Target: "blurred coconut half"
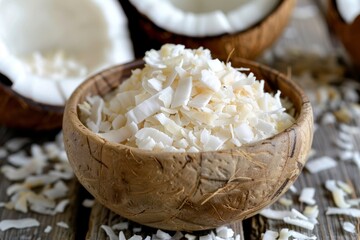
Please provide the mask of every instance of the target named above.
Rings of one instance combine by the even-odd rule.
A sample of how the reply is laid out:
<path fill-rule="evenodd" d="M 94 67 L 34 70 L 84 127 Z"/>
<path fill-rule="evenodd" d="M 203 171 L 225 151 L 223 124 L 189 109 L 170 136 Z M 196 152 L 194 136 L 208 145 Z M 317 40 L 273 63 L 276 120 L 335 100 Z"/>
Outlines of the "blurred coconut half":
<path fill-rule="evenodd" d="M 359 71 L 360 63 L 360 50 L 359 46 L 360 38 L 360 0 L 328 0 L 328 5 L 327 18 L 329 26 L 334 33 L 342 43 L 357 70 Z"/>
<path fill-rule="evenodd" d="M 30 128 L 38 130 L 56 128 L 61 126 L 63 109 L 64 104 L 73 91 L 87 76 L 110 66 L 130 61 L 134 58 L 132 45 L 128 32 L 127 19 L 121 7 L 116 0 L 1 0 L 0 5 L 0 71 L 2 75 L 0 81 L 0 123 L 11 127 Z"/>
<path fill-rule="evenodd" d="M 253 59 L 259 55 L 277 39 L 286 25 L 290 16 L 295 0 L 225 0 L 219 1 L 199 0 L 195 1 L 191 0 L 120 0 L 129 19 L 130 26 L 137 55 L 142 56 L 145 50 L 152 48 L 158 49 L 161 45 L 169 42 L 174 43 L 183 44 L 191 48 L 197 48 L 201 46 L 209 48 L 214 56 L 225 60 L 233 50 L 233 56 Z"/>

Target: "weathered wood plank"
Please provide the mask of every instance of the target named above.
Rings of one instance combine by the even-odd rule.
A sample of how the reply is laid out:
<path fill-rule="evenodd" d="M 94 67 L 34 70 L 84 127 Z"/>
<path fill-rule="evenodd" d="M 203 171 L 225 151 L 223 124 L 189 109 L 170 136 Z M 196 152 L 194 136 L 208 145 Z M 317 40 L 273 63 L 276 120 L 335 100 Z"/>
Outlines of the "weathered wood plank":
<path fill-rule="evenodd" d="M 115 224 L 122 222 L 129 222 L 129 228 L 123 232 L 128 239 L 135 234 L 140 235 L 144 238 L 147 236 L 151 236 L 156 233 L 157 229 L 152 228 L 148 227 L 132 222 L 128 221 L 120 216 L 107 209 L 107 208 L 96 202 L 92 209 L 90 217 L 89 225 L 89 229 L 86 238 L 88 240 L 103 240 L 107 239 L 105 232 L 101 229 L 101 225 L 113 226 Z M 242 240 L 244 239 L 242 222 L 238 222 L 232 224 L 228 226 L 234 230 L 235 235 L 240 235 L 240 239 Z M 201 236 L 206 235 L 209 231 L 192 232 L 191 235 Z M 164 231 L 173 236 L 176 232 L 168 231 Z M 119 231 L 114 231 L 117 233 Z"/>
<path fill-rule="evenodd" d="M 356 189 L 353 197 L 359 196 L 360 188 L 357 184 L 360 180 L 360 175 L 359 170 L 354 163 L 338 161 L 338 166 L 334 168 L 314 174 L 304 171 L 294 185 L 299 191 L 305 187 L 312 187 L 316 189 L 315 199 L 320 211 L 318 219 L 319 223 L 315 227 L 313 231 L 301 229 L 276 220 L 270 220 L 258 215 L 245 223 L 247 226 L 251 226 L 251 232 L 245 235 L 250 239 L 260 239 L 261 234 L 267 229 L 278 231 L 283 228 L 289 228 L 311 235 L 315 235 L 319 239 L 342 239 L 346 240 L 359 239 L 359 235 L 346 232 L 342 229 L 342 224 L 346 221 L 353 223 L 359 232 L 359 224 L 358 219 L 344 216 L 326 216 L 325 212 L 328 207 L 335 207 L 331 194 L 324 186 L 325 181 L 330 179 L 339 180 L 349 183 Z M 289 28 L 287 29 L 288 33 L 276 44 L 269 54 L 277 61 L 282 58 L 286 58 L 286 52 L 290 50 L 294 51 L 300 55 L 319 55 L 326 58 L 330 58 L 335 55 L 342 58 L 344 53 L 336 41 L 332 41 L 325 22 L 323 16 L 322 10 L 316 10 L 319 5 L 315 5 L 314 1 L 299 1 Z M 338 124 L 329 124 L 327 125 L 320 125 L 314 136 L 313 148 L 317 151 L 317 156 L 330 156 L 337 158 L 340 150 L 332 143 L 338 136 Z M 304 205 L 299 203 L 298 198 L 299 194 L 289 192 L 284 196 L 293 200 L 294 204 L 292 207 L 301 211 L 304 210 Z M 290 210 L 279 203 L 276 203 L 271 206 L 272 209 L 283 210 Z M 355 136 L 353 142 L 358 151 L 360 148 L 360 140 L 359 136 Z M 291 68 L 295 67 L 285 61 L 286 66 L 282 65 L 281 70 L 286 72 L 286 67 Z M 359 122 L 353 124 L 360 127 Z M 275 62 L 274 66 L 281 66 Z"/>
<path fill-rule="evenodd" d="M 26 229 L 12 229 L 5 231 L 0 231 L 0 239 L 21 239 L 25 240 L 30 239 L 43 239 L 41 240 L 50 239 L 48 240 L 57 239 L 82 239 L 81 233 L 77 227 L 79 221 L 78 217 L 80 196 L 78 194 L 80 186 L 75 178 L 65 182 L 69 188 L 66 198 L 69 198 L 70 202 L 64 213 L 59 213 L 54 216 L 40 214 L 29 211 L 28 213 L 22 213 L 17 211 L 4 208 L 0 208 L 0 221 L 6 219 L 35 218 L 40 222 L 40 226 Z M 36 143 L 40 143 L 54 139 L 55 133 L 45 134 L 33 133 L 11 130 L 1 127 L 0 128 L 0 146 L 2 146 L 10 139 L 14 137 L 30 137 L 33 141 L 29 144 Z M 0 202 L 8 202 L 9 198 L 6 194 L 6 190 L 13 182 L 5 178 L 3 174 L 0 174 Z M 56 223 L 61 222 L 62 221 L 69 225 L 68 229 L 57 226 Z M 52 231 L 49 233 L 44 233 L 44 230 L 48 225 L 52 227 Z M 6 163 L 6 159 L 0 159 L 0 164 L 2 165 Z"/>

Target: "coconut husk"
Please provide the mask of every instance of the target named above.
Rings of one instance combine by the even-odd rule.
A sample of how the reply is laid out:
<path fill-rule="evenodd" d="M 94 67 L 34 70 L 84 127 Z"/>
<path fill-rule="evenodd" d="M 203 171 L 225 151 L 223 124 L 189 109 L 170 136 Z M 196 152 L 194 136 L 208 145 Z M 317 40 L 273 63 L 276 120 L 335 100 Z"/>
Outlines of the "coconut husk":
<path fill-rule="evenodd" d="M 153 227 L 171 230 L 184 230 L 188 231 L 208 229 L 247 218 L 257 213 L 263 208 L 276 201 L 294 182 L 300 173 L 307 159 L 307 155 L 311 147 L 313 132 L 313 118 L 310 103 L 297 85 L 280 73 L 269 68 L 252 62 L 233 58 L 232 64 L 236 67 L 249 67 L 258 78 L 266 80 L 266 88 L 270 91 L 281 90 L 283 96 L 288 97 L 294 104 L 296 112 L 296 123 L 286 130 L 268 139 L 236 148 L 227 150 L 192 153 L 176 153 L 147 151 L 107 141 L 90 131 L 79 119 L 78 104 L 83 102 L 88 95 L 103 95 L 112 90 L 131 74 L 131 69 L 144 66 L 142 61 L 114 67 L 90 78 L 79 87 L 68 101 L 65 109 L 63 127 L 64 141 L 69 160 L 80 183 L 102 204 L 124 217 L 136 222 Z"/>
<path fill-rule="evenodd" d="M 62 107 L 52 106 L 38 103 L 31 100 L 20 95 L 11 89 L 11 87 L 1 82 L 0 83 L 0 124 L 8 127 L 25 129 L 32 130 L 49 130 L 54 129 L 61 128 L 63 112 L 64 108 Z"/>
<path fill-rule="evenodd" d="M 275 42 L 281 34 L 286 26 L 290 17 L 296 0 L 282 0 L 279 4 L 269 15 L 260 22 L 247 30 L 232 34 L 224 34 L 219 36 L 209 37 L 190 37 L 169 32 L 157 26 L 145 16 L 137 11 L 135 7 L 127 0 L 120 0 L 121 3 L 128 17 L 131 36 L 132 37 L 137 57 L 142 57 L 145 51 L 151 49 L 159 49 L 161 45 L 168 43 L 183 44 L 188 48 L 197 48 L 202 46 L 211 50 L 213 57 L 218 58 L 222 60 L 226 60 L 229 54 L 235 49 L 234 56 L 249 59 L 254 59 Z"/>
<path fill-rule="evenodd" d="M 353 23 L 349 24 L 344 21 L 338 11 L 335 0 L 328 0 L 327 20 L 329 27 L 336 36 L 341 42 L 352 61 L 352 62 L 358 70 L 360 66 L 360 50 L 359 46 L 360 38 L 360 16 L 358 16 Z"/>

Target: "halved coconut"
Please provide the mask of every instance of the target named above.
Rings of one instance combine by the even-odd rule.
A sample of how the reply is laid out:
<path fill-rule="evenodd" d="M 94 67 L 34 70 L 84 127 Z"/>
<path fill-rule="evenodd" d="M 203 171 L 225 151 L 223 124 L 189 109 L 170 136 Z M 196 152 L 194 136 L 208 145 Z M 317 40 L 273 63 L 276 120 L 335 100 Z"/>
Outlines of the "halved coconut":
<path fill-rule="evenodd" d="M 253 59 L 259 55 L 277 39 L 286 25 L 291 14 L 295 1 L 293 0 L 235 0 L 213 1 L 200 0 L 196 1 L 188 0 L 122 0 L 121 2 L 129 18 L 130 30 L 132 33 L 137 55 L 142 56 L 145 50 L 152 48 L 158 49 L 162 45 L 169 42 L 174 43 L 183 44 L 191 48 L 197 48 L 201 46 L 210 49 L 214 57 L 226 60 L 229 54 L 234 50 L 233 56 Z"/>
<path fill-rule="evenodd" d="M 133 59 L 133 51 L 127 28 L 127 19 L 117 1 L 113 0 L 49 0 L 2 0 L 0 4 L 0 73 L 3 75 L 0 80 L 0 123 L 8 126 L 37 129 L 48 129 L 61 127 L 63 107 L 67 99 L 78 85 L 89 75 L 115 64 L 127 62 Z"/>
<path fill-rule="evenodd" d="M 329 26 L 334 33 L 340 40 L 351 58 L 353 63 L 356 68 L 360 67 L 360 49 L 358 46 L 360 39 L 360 1 L 356 0 L 328 0 L 328 4 L 327 19 Z"/>

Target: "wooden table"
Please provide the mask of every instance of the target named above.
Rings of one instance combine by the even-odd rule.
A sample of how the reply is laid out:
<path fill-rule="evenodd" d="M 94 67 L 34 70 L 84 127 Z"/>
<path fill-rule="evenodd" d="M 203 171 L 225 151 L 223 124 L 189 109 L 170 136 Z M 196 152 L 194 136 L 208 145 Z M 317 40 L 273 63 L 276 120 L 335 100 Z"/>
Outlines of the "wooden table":
<path fill-rule="evenodd" d="M 103 239 L 107 238 L 100 225 L 111 225 L 125 220 L 97 203 L 91 208 L 84 208 L 81 203 L 85 199 L 91 197 L 80 185 L 75 178 L 68 182 L 70 189 L 68 194 L 71 201 L 65 212 L 54 216 L 50 216 L 33 213 L 20 213 L 16 211 L 0 208 L 0 220 L 5 219 L 32 217 L 38 219 L 41 223 L 40 227 L 17 230 L 0 231 L 0 239 Z M 355 218 L 340 216 L 326 216 L 325 211 L 328 206 L 334 206 L 334 203 L 328 191 L 324 188 L 324 184 L 327 179 L 341 180 L 351 184 L 355 190 L 353 197 L 360 194 L 360 172 L 356 165 L 350 161 L 344 162 L 338 161 L 337 167 L 314 174 L 304 170 L 294 186 L 299 190 L 305 187 L 316 187 L 315 199 L 319 207 L 320 213 L 318 219 L 319 223 L 313 231 L 306 230 L 285 224 L 281 221 L 271 220 L 258 215 L 242 222 L 238 222 L 231 225 L 236 234 L 240 234 L 241 239 L 261 239 L 261 234 L 268 229 L 277 231 L 285 227 L 299 231 L 308 235 L 315 235 L 320 239 L 360 239 L 359 235 L 345 232 L 340 225 L 345 221 L 352 222 L 359 229 L 359 221 Z M 259 60 L 280 68 L 283 72 L 293 67 L 291 62 L 286 62 L 282 57 L 289 49 L 302 55 L 321 56 L 327 58 L 335 55 L 336 59 L 343 59 L 343 51 L 336 41 L 332 41 L 326 26 L 321 8 L 320 1 L 299 0 L 290 24 L 280 40 L 265 54 Z M 317 152 L 317 156 L 331 156 L 336 158 L 339 152 L 332 142 L 338 137 L 338 123 L 329 123 L 320 125 L 315 133 L 313 147 Z M 41 142 L 53 138 L 55 133 L 40 134 L 8 129 L 0 127 L 0 147 L 13 137 L 22 136 L 31 137 L 34 142 Z M 133 234 L 132 229 L 141 227 L 139 234 L 145 236 L 156 232 L 156 229 L 143 227 L 131 222 L 130 226 L 126 233 L 129 237 Z M 9 201 L 5 190 L 11 183 L 0 173 L 0 201 Z M 294 201 L 294 208 L 302 210 L 304 206 L 297 201 L 299 195 L 288 191 L 286 197 Z M 356 149 L 360 150 L 360 136 L 354 135 L 353 142 Z M 68 229 L 55 226 L 58 221 L 63 221 L 70 225 Z M 279 203 L 275 203 L 271 208 L 276 209 L 288 209 Z M 50 233 L 44 233 L 44 228 L 48 225 L 54 226 Z M 356 121 L 351 124 L 360 127 Z M 6 159 L 0 159 L 3 165 Z M 205 233 L 194 233 L 200 235 Z"/>

